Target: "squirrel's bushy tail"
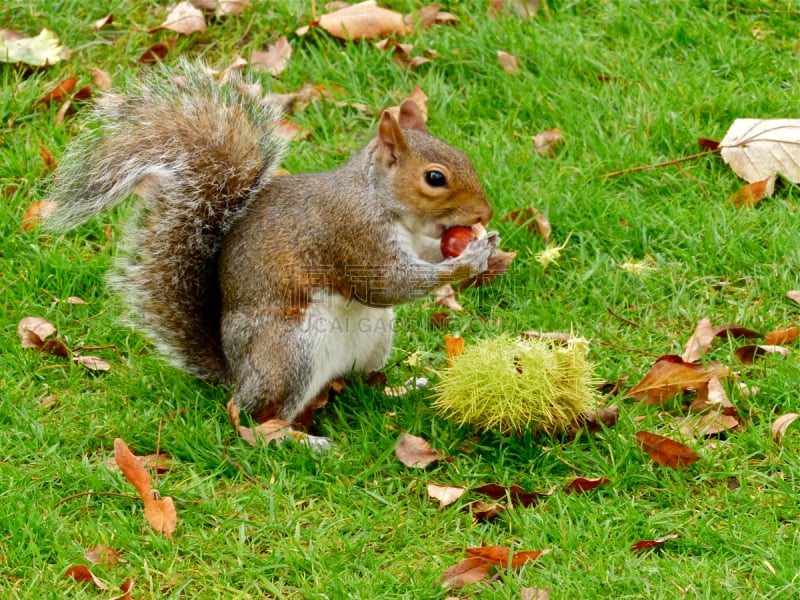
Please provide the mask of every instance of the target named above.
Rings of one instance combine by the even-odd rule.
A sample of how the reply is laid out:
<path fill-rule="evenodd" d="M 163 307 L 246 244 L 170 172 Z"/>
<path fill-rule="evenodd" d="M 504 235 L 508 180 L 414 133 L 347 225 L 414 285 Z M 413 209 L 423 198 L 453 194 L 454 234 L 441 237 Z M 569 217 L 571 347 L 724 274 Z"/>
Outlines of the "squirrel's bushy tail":
<path fill-rule="evenodd" d="M 224 380 L 226 369 L 220 345 L 219 287 L 215 273 L 220 242 L 233 221 L 268 182 L 282 155 L 284 145 L 275 132 L 279 117 L 275 110 L 250 97 L 239 78 L 219 86 L 202 65 L 185 62 L 175 71 L 163 69 L 131 87 L 124 96 L 108 95 L 94 113 L 97 126 L 81 135 L 60 162 L 51 194 L 60 206 L 46 221 L 48 228 L 62 230 L 79 225 L 104 208 L 110 207 L 136 192 L 143 200 L 144 208 L 124 236 L 128 251 L 111 283 L 120 289 L 135 318 L 171 361 L 197 375 Z"/>

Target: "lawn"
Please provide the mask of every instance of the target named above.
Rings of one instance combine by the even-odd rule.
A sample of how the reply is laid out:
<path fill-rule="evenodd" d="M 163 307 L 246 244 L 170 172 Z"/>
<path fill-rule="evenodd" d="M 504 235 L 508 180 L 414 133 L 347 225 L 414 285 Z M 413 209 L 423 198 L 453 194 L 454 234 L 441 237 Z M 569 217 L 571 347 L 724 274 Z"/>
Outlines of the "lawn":
<path fill-rule="evenodd" d="M 735 118 L 797 118 L 800 107 L 800 2 L 667 0 L 663 1 L 545 1 L 532 19 L 507 10 L 491 15 L 484 0 L 441 2 L 459 21 L 402 36 L 414 55 L 434 58 L 411 71 L 369 42 L 341 42 L 317 30 L 302 38 L 292 32 L 312 19 L 309 1 L 254 2 L 243 15 L 209 20 L 206 32 L 183 36 L 152 30 L 165 20 L 169 4 L 149 1 L 9 0 L 0 5 L 0 27 L 34 35 L 47 27 L 72 51 L 69 59 L 41 70 L 0 63 L 0 304 L 3 314 L 0 342 L 0 595 L 4 598 L 111 598 L 126 577 L 134 580 L 132 598 L 522 598 L 526 588 L 549 588 L 552 598 L 789 598 L 800 583 L 800 425 L 791 425 L 779 445 L 769 429 L 778 415 L 800 411 L 798 351 L 741 365 L 732 356 L 742 339 L 717 340 L 707 356 L 736 372 L 723 383 L 741 424 L 717 436 L 686 439 L 677 429 L 692 395 L 651 406 L 624 395 L 663 354 L 679 354 L 700 319 L 735 324 L 763 333 L 798 325 L 799 307 L 785 292 L 800 289 L 799 186 L 780 181 L 773 196 L 750 208 L 728 202 L 744 184 L 717 155 L 606 178 L 602 175 L 697 154 L 699 137 L 720 141 Z M 291 118 L 311 135 L 293 144 L 283 166 L 291 172 L 324 170 L 340 163 L 373 135 L 381 108 L 401 103 L 416 84 L 428 95 L 429 130 L 470 154 L 494 207 L 503 249 L 520 251 L 506 275 L 483 288 L 464 291 L 444 328 L 431 326 L 430 316 L 443 309 L 426 300 L 400 307 L 394 353 L 385 371 L 390 387 L 444 367 L 444 334 L 459 331 L 468 344 L 500 333 L 569 332 L 588 339 L 598 378 L 618 383 L 619 393 L 598 397 L 620 410 L 617 424 L 573 437 L 482 433 L 450 423 L 432 410 L 430 389 L 413 390 L 399 399 L 356 379 L 316 416 L 316 429 L 336 442 L 335 450 L 322 455 L 296 444 L 250 446 L 234 434 L 225 407 L 231 390 L 203 383 L 165 364 L 142 333 L 126 323 L 123 303 L 106 289 L 104 274 L 113 264 L 126 207 L 102 214 L 72 233 L 54 235 L 20 227 L 26 208 L 47 197 L 45 148 L 56 163 L 80 128 L 87 101 L 57 125 L 58 103 L 36 102 L 66 76 L 96 91 L 89 68 L 103 69 L 120 88 L 151 67 L 136 61 L 156 41 L 178 37 L 166 61 L 198 56 L 220 70 L 283 36 L 287 35 L 294 54 L 281 75 L 252 74 L 274 92 L 291 92 L 310 82 L 337 89 L 335 98 L 313 102 Z M 106 465 L 119 437 L 139 456 L 161 451 L 173 461 L 154 486 L 175 502 L 179 522 L 171 540 L 149 528 L 132 485 Z M 465 557 L 464 549 L 491 545 L 551 552 L 490 582 L 443 590 L 442 573 Z M 443 510 L 427 495 L 427 483 L 471 487 L 492 483 L 550 494 L 533 507 L 514 506 L 489 522 L 474 522 L 468 507 L 482 496 L 470 491 Z M 69 347 L 88 346 L 112 368 L 94 373 L 61 357 L 20 347 L 19 320 L 33 316 L 50 320 Z M 634 440 L 641 429 L 683 441 L 701 457 L 694 465 L 678 469 L 657 465 Z M 404 467 L 393 452 L 403 431 L 425 438 L 449 459 L 419 470 Z M 536 257 L 548 246 L 538 233 L 499 217 L 529 205 L 548 217 L 560 258 L 545 267 Z M 560 129 L 566 142 L 550 158 L 538 155 L 532 136 L 551 127 Z M 89 565 L 110 591 L 64 576 L 75 564 Z M 99 544 L 116 550 L 123 562 L 91 564 L 83 554 Z M 566 494 L 562 488 L 577 477 L 609 480 L 585 494 Z M 498 49 L 518 57 L 519 73 L 506 73 L 496 58 Z M 654 549 L 632 552 L 633 543 L 678 535 Z M 415 1 L 380 2 L 404 14 L 419 7 Z M 111 12 L 114 21 L 95 32 L 90 25 Z M 759 389 L 745 396 L 738 383 Z"/>

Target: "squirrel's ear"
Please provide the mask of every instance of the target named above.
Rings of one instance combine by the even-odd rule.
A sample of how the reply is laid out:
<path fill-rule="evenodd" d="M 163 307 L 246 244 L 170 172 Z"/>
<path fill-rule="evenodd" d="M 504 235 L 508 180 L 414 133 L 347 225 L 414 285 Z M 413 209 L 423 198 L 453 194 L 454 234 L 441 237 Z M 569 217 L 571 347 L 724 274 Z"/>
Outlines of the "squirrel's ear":
<path fill-rule="evenodd" d="M 408 145 L 397 120 L 388 109 L 382 113 L 378 131 L 378 150 L 377 154 L 378 158 L 385 166 L 390 167 L 397 163 L 401 154 L 407 151 Z"/>
<path fill-rule="evenodd" d="M 425 119 L 418 106 L 413 100 L 407 99 L 400 106 L 398 119 L 400 127 L 404 129 L 414 129 L 422 131 L 426 131 L 425 124 Z"/>

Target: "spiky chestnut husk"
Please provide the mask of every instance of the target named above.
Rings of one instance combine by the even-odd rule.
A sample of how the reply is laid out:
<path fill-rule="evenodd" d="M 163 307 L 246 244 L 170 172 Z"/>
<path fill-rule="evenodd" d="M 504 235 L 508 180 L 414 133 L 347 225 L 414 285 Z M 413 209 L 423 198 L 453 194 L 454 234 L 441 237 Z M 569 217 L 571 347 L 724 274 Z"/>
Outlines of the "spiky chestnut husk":
<path fill-rule="evenodd" d="M 597 399 L 596 385 L 598 381 L 593 366 L 586 358 L 587 348 L 585 340 L 575 339 L 562 347 L 551 341 L 538 339 L 525 340 L 508 334 L 465 346 L 464 352 L 454 360 L 452 366 L 440 373 L 437 395 L 433 405 L 443 416 L 462 424 L 470 424 L 480 430 L 495 430 L 505 434 L 517 434 L 529 429 L 550 434 L 562 433 L 572 425 L 579 416 L 595 408 Z"/>

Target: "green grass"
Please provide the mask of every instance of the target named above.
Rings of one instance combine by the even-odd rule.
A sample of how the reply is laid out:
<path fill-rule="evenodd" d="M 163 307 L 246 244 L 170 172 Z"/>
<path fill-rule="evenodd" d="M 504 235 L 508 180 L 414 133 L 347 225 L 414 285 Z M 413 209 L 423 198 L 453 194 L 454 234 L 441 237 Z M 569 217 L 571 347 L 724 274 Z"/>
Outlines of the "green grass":
<path fill-rule="evenodd" d="M 46 195 L 40 144 L 59 158 L 79 127 L 80 118 L 52 125 L 58 107 L 32 106 L 47 89 L 70 74 L 89 84 L 89 66 L 107 69 L 118 85 L 142 72 L 135 58 L 167 32 L 143 33 L 164 20 L 166 2 L 13 0 L 0 6 L 0 27 L 35 33 L 47 26 L 74 50 L 70 61 L 37 72 L 0 64 L 0 304 L 3 314 L 0 342 L 0 595 L 10 598 L 111 597 L 62 575 L 89 547 L 107 543 L 122 553 L 127 563 L 93 569 L 114 586 L 133 576 L 135 598 L 446 598 L 437 578 L 471 546 L 498 544 L 521 550 L 552 548 L 553 552 L 468 597 L 518 598 L 522 586 L 551 587 L 553 598 L 791 598 L 800 572 L 800 433 L 790 430 L 781 447 L 772 441 L 768 427 L 776 414 L 800 410 L 798 355 L 738 370 L 761 392 L 750 400 L 729 389 L 747 426 L 726 438 L 695 443 L 702 460 L 685 470 L 655 466 L 632 439 L 639 428 L 669 435 L 678 402 L 659 409 L 619 399 L 621 419 L 614 428 L 570 442 L 557 438 L 507 438 L 460 429 L 436 416 L 424 391 L 396 400 L 357 382 L 317 416 L 317 427 L 338 444 L 327 456 L 290 446 L 253 448 L 233 436 L 224 407 L 229 391 L 204 384 L 165 365 L 138 331 L 120 324 L 122 304 L 107 292 L 102 278 L 116 251 L 103 234 L 107 224 L 118 241 L 120 212 L 108 213 L 62 238 L 20 229 L 24 209 Z M 715 325 L 733 321 L 763 332 L 796 324 L 800 308 L 783 297 L 799 285 L 798 186 L 786 185 L 755 209 L 736 209 L 726 201 L 742 184 L 718 157 L 602 180 L 602 173 L 694 154 L 698 137 L 721 139 L 734 117 L 797 117 L 800 104 L 800 3 L 792 1 L 551 2 L 533 21 L 487 18 L 484 1 L 443 2 L 460 23 L 407 36 L 417 52 L 437 50 L 437 61 L 405 72 L 369 43 L 342 44 L 319 34 L 291 40 L 295 51 L 287 71 L 270 84 L 275 91 L 292 91 L 306 82 L 340 85 L 342 101 L 369 104 L 371 115 L 331 103 L 316 103 L 294 118 L 314 136 L 293 146 L 284 166 L 293 172 L 329 168 L 367 141 L 381 107 L 398 103 L 418 83 L 429 96 L 430 129 L 472 156 L 498 215 L 531 203 L 549 215 L 555 244 L 568 241 L 560 261 L 545 270 L 532 258 L 545 244 L 532 233 L 497 220 L 504 248 L 521 251 L 509 274 L 494 286 L 461 295 L 465 308 L 448 325 L 469 339 L 527 329 L 569 331 L 594 340 L 591 357 L 605 380 L 629 376 L 629 387 L 645 373 L 653 359 L 636 352 L 679 353 L 698 319 L 708 315 Z M 199 56 L 220 67 L 309 21 L 310 3 L 260 3 L 243 17 L 211 23 L 207 33 L 180 39 L 174 55 Z M 165 451 L 177 464 L 158 479 L 160 492 L 175 499 L 180 521 L 172 543 L 148 529 L 138 501 L 107 495 L 70 496 L 89 491 L 133 493 L 131 485 L 105 467 L 115 437 L 122 437 L 137 454 Z M 510 510 L 491 524 L 474 524 L 465 509 L 473 494 L 441 511 L 426 496 L 426 482 L 472 486 L 495 482 L 544 492 L 577 476 L 609 478 L 609 484 L 582 495 L 555 494 L 535 508 Z M 129 366 L 119 363 L 112 350 L 97 351 L 114 365 L 109 373 L 93 375 L 58 358 L 21 349 L 15 327 L 24 316 L 43 316 L 55 324 L 70 346 L 116 344 Z M 402 308 L 389 382 L 395 386 L 416 373 L 400 360 L 409 352 L 424 352 L 426 364 L 442 365 L 442 333 L 426 325 L 434 306 L 422 301 Z M 421 472 L 405 469 L 392 452 L 401 430 L 425 437 L 454 459 Z M 530 136 L 552 126 L 562 129 L 567 143 L 553 160 L 537 156 Z M 682 536 L 656 551 L 633 555 L 632 543 L 673 533 Z M 497 49 L 518 56 L 522 73 L 510 78 L 496 62 Z M 645 261 L 652 269 L 638 276 L 619 267 L 628 260 Z M 115 24 L 95 34 L 89 24 L 111 11 Z M 713 356 L 730 363 L 733 345 L 721 344 Z M 55 408 L 41 408 L 37 401 L 50 393 L 59 397 Z M 53 301 L 73 295 L 86 299 L 86 306 Z M 400 1 L 385 3 L 405 12 L 416 4 Z"/>

